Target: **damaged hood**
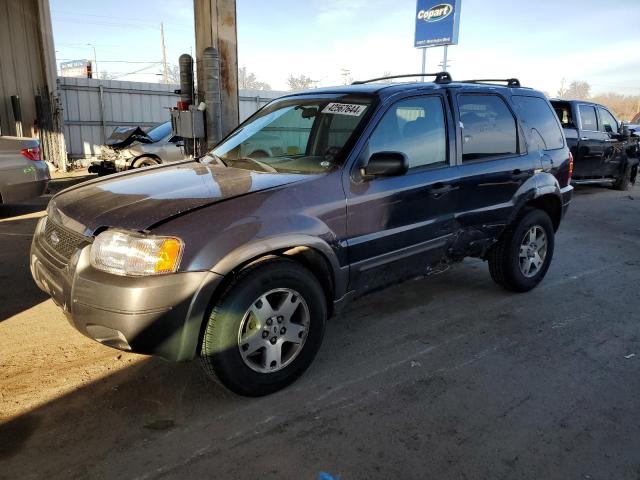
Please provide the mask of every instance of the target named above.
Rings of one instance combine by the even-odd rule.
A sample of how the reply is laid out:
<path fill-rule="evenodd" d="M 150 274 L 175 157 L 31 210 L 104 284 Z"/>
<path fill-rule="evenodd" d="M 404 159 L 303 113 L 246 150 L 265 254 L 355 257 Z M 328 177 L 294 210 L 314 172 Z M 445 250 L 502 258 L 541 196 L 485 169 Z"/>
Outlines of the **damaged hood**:
<path fill-rule="evenodd" d="M 103 226 L 139 231 L 148 230 L 158 223 L 196 209 L 248 194 L 297 182 L 310 177 L 310 175 L 262 173 L 243 169 L 201 164 L 195 161 L 145 169 L 97 179 L 68 189 L 53 197 L 48 208 L 50 219 L 88 237 Z"/>
<path fill-rule="evenodd" d="M 135 126 L 133 127 L 116 127 L 110 137 L 106 140 L 105 145 L 114 149 L 121 149 L 126 147 L 137 141 L 145 143 L 153 143 L 153 141 L 140 126 Z"/>

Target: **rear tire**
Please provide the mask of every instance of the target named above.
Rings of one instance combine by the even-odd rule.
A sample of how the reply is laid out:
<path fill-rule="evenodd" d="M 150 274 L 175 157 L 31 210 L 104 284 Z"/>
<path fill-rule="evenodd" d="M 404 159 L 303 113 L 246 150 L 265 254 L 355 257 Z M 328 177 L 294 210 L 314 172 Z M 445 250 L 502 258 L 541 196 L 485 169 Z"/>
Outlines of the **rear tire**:
<path fill-rule="evenodd" d="M 516 292 L 524 292 L 529 291 L 536 287 L 545 276 L 552 260 L 554 249 L 554 230 L 552 222 L 548 214 L 540 209 L 528 209 L 513 225 L 509 226 L 500 239 L 490 250 L 488 256 L 489 269 L 492 279 L 498 284 L 508 290 Z"/>
<path fill-rule="evenodd" d="M 624 172 L 622 176 L 617 179 L 613 185 L 613 189 L 621 191 L 628 191 L 635 182 L 637 170 L 637 166 L 632 166 L 627 164 Z"/>
<path fill-rule="evenodd" d="M 281 258 L 272 258 L 246 267 L 227 287 L 212 310 L 205 329 L 201 350 L 201 362 L 206 372 L 214 379 L 230 390 L 240 395 L 253 396 L 267 395 L 283 388 L 295 381 L 311 364 L 322 343 L 327 317 L 327 307 L 323 289 L 314 275 L 306 268 L 293 260 Z"/>

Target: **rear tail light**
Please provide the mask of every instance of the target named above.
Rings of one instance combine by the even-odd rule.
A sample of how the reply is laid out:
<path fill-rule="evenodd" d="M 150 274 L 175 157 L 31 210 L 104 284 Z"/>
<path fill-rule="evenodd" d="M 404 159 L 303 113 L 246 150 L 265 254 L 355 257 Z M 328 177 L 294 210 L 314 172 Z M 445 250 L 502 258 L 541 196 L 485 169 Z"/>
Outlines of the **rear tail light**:
<path fill-rule="evenodd" d="M 569 152 L 569 166 L 568 183 L 570 183 L 572 178 L 574 166 L 574 160 L 573 156 L 571 152 Z"/>
<path fill-rule="evenodd" d="M 40 148 L 38 147 L 33 147 L 31 148 L 21 149 L 21 154 L 30 160 L 35 161 L 40 161 L 41 159 L 40 152 Z"/>

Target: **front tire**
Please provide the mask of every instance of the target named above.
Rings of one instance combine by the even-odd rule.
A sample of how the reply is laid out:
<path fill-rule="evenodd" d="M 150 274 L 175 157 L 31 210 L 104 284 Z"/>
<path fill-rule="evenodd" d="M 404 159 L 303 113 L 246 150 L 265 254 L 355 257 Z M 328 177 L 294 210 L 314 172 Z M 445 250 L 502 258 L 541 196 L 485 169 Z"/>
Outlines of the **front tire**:
<path fill-rule="evenodd" d="M 554 228 L 548 213 L 538 209 L 530 209 L 515 224 L 507 228 L 500 239 L 491 249 L 488 256 L 489 267 L 492 278 L 496 283 L 511 291 L 518 292 L 527 292 L 536 287 L 546 275 L 552 259 L 554 250 Z"/>
<path fill-rule="evenodd" d="M 133 168 L 142 168 L 159 165 L 160 163 L 159 161 L 151 157 L 141 157 L 141 158 L 137 160 L 134 164 Z"/>
<path fill-rule="evenodd" d="M 281 258 L 273 258 L 248 266 L 230 283 L 214 306 L 204 332 L 201 351 L 201 362 L 205 370 L 210 376 L 235 393 L 248 396 L 260 396 L 272 393 L 285 387 L 294 381 L 309 367 L 320 347 L 324 333 L 327 315 L 327 307 L 323 289 L 314 275 L 306 268 L 293 260 Z"/>

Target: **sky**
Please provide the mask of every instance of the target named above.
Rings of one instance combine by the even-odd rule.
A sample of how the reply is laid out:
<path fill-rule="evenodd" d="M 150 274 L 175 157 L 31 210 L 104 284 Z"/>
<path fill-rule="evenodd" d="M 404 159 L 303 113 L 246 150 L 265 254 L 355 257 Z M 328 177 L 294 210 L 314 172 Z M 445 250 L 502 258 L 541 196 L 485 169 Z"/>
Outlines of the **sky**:
<path fill-rule="evenodd" d="M 617 0 L 613 2 L 593 0 L 462 0 L 459 44 L 448 48 L 449 70 L 454 78 L 518 77 L 523 84 L 555 95 L 562 81 L 584 80 L 590 83 L 594 94 L 610 91 L 640 96 L 640 0 Z M 416 73 L 421 69 L 421 51 L 413 47 L 416 6 L 415 0 L 237 0 L 238 44 L 238 63 L 276 90 L 285 90 L 288 75 L 306 75 L 317 81 L 320 87 L 344 83 L 343 70 L 348 70 L 352 79 L 372 78 L 386 74 Z M 194 52 L 193 0 L 50 0 L 57 57 L 59 61 L 92 58 L 95 45 L 99 71 L 107 70 L 122 80 L 158 82 L 161 78 L 160 22 L 164 22 L 168 61 L 175 65 L 180 54 Z M 436 47 L 427 50 L 427 71 L 441 71 L 443 49 Z"/>

